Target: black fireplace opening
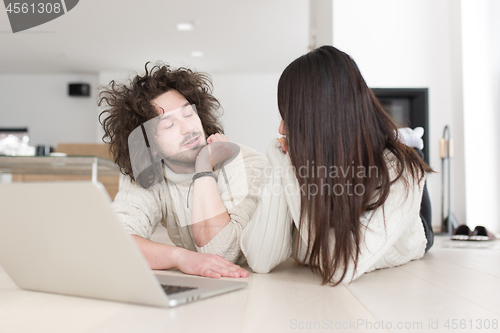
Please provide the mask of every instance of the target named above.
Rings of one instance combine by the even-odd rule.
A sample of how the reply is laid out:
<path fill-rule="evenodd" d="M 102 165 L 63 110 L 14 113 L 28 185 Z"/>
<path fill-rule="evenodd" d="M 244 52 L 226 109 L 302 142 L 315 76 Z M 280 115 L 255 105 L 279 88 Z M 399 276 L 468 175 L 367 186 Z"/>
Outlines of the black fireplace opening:
<path fill-rule="evenodd" d="M 397 122 L 399 127 L 412 127 L 410 128 L 420 127 L 424 128 L 424 133 L 423 137 L 424 147 L 423 151 L 424 155 L 424 159 L 429 165 L 429 139 L 428 104 L 428 88 L 372 88 L 372 90 L 381 103 L 385 111 Z"/>

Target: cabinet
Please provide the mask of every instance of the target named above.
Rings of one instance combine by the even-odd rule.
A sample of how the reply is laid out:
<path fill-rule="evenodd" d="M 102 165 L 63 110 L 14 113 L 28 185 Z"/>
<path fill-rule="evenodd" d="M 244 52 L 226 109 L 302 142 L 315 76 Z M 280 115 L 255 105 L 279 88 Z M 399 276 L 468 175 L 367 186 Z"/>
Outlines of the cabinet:
<path fill-rule="evenodd" d="M 12 174 L 12 181 L 19 182 L 52 181 L 85 180 L 100 181 L 106 188 L 112 200 L 118 191 L 118 187 L 120 172 L 118 167 L 114 162 L 104 158 L 96 156 L 67 156 L 61 157 L 57 156 L 0 156 L 0 173 L 7 174 Z"/>

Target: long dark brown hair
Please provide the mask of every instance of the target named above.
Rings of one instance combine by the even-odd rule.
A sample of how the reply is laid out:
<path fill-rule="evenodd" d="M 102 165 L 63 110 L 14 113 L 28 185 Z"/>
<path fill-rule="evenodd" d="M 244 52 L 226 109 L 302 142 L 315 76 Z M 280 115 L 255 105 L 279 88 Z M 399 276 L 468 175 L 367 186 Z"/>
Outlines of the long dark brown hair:
<path fill-rule="evenodd" d="M 195 104 L 198 115 L 200 119 L 206 136 L 218 133 L 224 134 L 223 128 L 219 121 L 222 112 L 219 101 L 212 95 L 213 86 L 209 76 L 205 73 L 195 72 L 190 69 L 182 68 L 173 69 L 168 64 L 158 64 L 148 69 L 150 62 L 145 64 L 145 74 L 136 76 L 129 84 L 120 84 L 112 80 L 108 87 L 103 89 L 100 94 L 98 103 L 99 107 L 104 104 L 108 107 L 99 115 L 99 120 L 104 130 L 103 142 L 110 143 L 110 150 L 114 158 L 115 163 L 119 166 L 122 173 L 128 175 L 134 180 L 128 147 L 128 137 L 133 130 L 145 122 L 157 116 L 157 112 L 151 103 L 153 99 L 164 93 L 173 89 L 178 91 L 191 104 Z"/>
<path fill-rule="evenodd" d="M 322 277 L 324 283 L 338 284 L 345 278 L 351 259 L 356 271 L 363 226 L 360 221 L 363 213 L 382 207 L 388 197 L 391 185 L 401 179 L 408 186 L 419 182 L 427 171 L 432 171 L 415 150 L 397 140 L 397 125 L 385 111 L 365 82 L 356 64 L 349 55 L 331 46 L 323 46 L 295 60 L 282 73 L 278 85 L 278 106 L 287 131 L 288 152 L 301 188 L 308 189 L 315 185 L 317 189 L 328 189 L 315 196 L 301 191 L 300 224 L 304 223 L 309 236 L 307 247 L 311 269 Z M 386 156 L 388 151 L 394 154 L 397 178 L 390 180 Z M 301 177 L 297 171 L 302 166 L 314 166 L 318 172 Z M 330 165 L 343 172 L 332 178 Z M 333 228 L 336 242 L 332 246 L 329 237 Z M 341 273 L 341 278 L 334 280 L 335 273 Z M 322 172 L 321 166 L 326 166 L 327 172 Z"/>

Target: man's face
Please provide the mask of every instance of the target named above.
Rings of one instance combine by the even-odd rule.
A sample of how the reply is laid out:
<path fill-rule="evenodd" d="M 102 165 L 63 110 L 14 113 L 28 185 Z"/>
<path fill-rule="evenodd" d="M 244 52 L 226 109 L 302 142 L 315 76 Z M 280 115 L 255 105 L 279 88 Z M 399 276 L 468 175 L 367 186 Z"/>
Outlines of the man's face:
<path fill-rule="evenodd" d="M 195 164 L 196 158 L 202 147 L 206 145 L 206 140 L 201 121 L 196 112 L 185 98 L 185 97 L 175 90 L 171 90 L 163 94 L 152 100 L 152 104 L 156 109 L 159 115 L 157 125 L 155 138 L 156 144 L 167 164 L 175 173 L 189 173 Z"/>

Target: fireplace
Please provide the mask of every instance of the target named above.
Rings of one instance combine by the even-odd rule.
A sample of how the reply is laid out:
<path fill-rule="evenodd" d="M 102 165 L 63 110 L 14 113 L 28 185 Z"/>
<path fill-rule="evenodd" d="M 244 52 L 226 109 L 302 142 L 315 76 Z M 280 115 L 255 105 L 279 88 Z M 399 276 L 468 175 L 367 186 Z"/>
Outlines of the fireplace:
<path fill-rule="evenodd" d="M 381 103 L 386 112 L 397 122 L 400 127 L 412 127 L 410 128 L 420 127 L 424 128 L 424 136 L 423 134 L 424 147 L 423 152 L 426 163 L 429 164 L 429 135 L 428 112 L 428 88 L 372 88 L 372 90 Z"/>

